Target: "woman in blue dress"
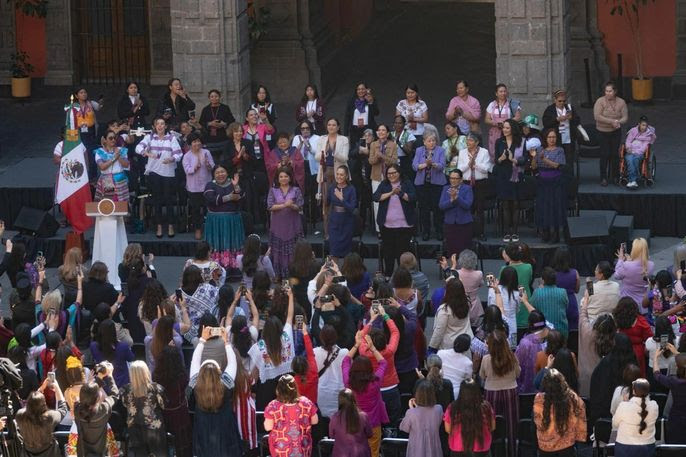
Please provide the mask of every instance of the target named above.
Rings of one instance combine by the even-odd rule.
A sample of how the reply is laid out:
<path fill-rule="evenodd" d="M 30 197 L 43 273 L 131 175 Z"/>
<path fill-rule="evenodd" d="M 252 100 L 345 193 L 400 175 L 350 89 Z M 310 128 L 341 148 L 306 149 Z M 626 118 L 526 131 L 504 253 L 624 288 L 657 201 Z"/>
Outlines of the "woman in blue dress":
<path fill-rule="evenodd" d="M 328 221 L 329 247 L 330 255 L 336 259 L 345 257 L 351 250 L 352 241 L 356 220 L 353 212 L 357 205 L 357 199 L 355 188 L 349 184 L 349 172 L 347 166 L 339 166 L 336 170 L 335 177 L 336 185 L 330 187 L 327 196 L 327 200 L 330 210 Z"/>

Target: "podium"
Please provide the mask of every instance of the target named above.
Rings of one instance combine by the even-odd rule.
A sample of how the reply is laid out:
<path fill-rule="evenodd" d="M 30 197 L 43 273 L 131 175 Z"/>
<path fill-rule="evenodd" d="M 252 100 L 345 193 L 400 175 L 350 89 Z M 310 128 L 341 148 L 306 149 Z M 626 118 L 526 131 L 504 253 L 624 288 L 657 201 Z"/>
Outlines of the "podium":
<path fill-rule="evenodd" d="M 92 202 L 86 203 L 86 215 L 96 218 L 92 256 L 92 262 L 100 261 L 106 264 L 108 268 L 108 280 L 117 290 L 121 290 L 121 283 L 118 273 L 118 267 L 123 259 L 124 252 L 128 244 L 127 236 L 123 217 L 128 215 L 128 202 L 115 202 L 109 199 L 104 199 L 98 202 Z"/>

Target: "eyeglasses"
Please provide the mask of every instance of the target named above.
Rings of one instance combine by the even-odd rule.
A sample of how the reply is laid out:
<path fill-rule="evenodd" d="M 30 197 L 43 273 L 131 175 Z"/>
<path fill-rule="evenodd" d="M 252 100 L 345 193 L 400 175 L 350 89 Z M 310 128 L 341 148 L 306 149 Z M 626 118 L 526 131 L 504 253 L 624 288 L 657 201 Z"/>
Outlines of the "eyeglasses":
<path fill-rule="evenodd" d="M 114 136 L 109 136 L 105 138 L 108 140 L 113 140 L 117 138 Z"/>
<path fill-rule="evenodd" d="M 308 126 L 304 126 L 299 128 L 301 129 L 299 130 L 310 130 L 310 127 Z"/>

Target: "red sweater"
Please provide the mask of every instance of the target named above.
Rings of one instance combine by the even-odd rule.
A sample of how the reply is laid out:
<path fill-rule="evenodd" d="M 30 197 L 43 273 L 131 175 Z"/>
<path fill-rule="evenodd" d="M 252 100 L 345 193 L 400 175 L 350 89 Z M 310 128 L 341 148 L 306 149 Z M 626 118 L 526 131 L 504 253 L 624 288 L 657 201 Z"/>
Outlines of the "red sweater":
<path fill-rule="evenodd" d="M 646 377 L 646 372 L 645 345 L 645 341 L 654 335 L 647 320 L 641 315 L 639 315 L 633 327 L 626 329 L 620 329 L 620 331 L 628 336 L 631 342 L 641 373 L 641 377 Z"/>
<path fill-rule="evenodd" d="M 315 404 L 317 403 L 318 387 L 318 372 L 316 360 L 314 354 L 311 340 L 309 334 L 304 334 L 303 338 L 306 351 L 306 355 L 308 363 L 308 371 L 303 382 L 301 375 L 294 375 L 299 394 L 306 397 Z"/>
<path fill-rule="evenodd" d="M 400 335 L 397 327 L 392 319 L 387 319 L 385 322 L 390 331 L 390 340 L 385 348 L 380 353 L 386 361 L 387 365 L 383 379 L 381 383 L 381 389 L 399 384 L 399 379 L 396 371 L 394 358 L 399 342 Z M 373 371 L 376 372 L 378 362 L 363 340 L 360 349 L 360 354 L 370 359 L 373 367 Z M 362 328 L 362 335 L 363 339 L 367 335 L 371 328 L 371 322 Z"/>

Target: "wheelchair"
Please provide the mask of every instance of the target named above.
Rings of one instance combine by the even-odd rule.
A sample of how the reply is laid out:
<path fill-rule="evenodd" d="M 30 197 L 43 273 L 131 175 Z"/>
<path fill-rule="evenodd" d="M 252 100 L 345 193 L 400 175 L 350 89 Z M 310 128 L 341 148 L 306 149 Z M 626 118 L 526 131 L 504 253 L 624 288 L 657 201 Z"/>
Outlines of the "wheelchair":
<path fill-rule="evenodd" d="M 656 175 L 656 158 L 651 146 L 648 146 L 643 158 L 639 164 L 639 177 L 636 182 L 640 185 L 642 184 L 650 188 L 654 183 Z M 626 187 L 629 181 L 628 176 L 628 166 L 625 159 L 625 154 L 628 154 L 625 150 L 625 144 L 621 144 L 619 151 L 619 185 Z"/>

